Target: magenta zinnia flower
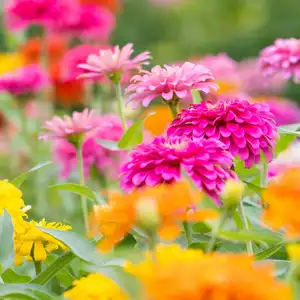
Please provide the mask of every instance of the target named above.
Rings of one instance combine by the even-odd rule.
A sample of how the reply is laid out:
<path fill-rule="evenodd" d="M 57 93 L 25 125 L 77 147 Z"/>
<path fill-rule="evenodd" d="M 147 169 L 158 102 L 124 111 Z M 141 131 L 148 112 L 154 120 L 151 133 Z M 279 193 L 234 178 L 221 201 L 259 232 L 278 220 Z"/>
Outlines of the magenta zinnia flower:
<path fill-rule="evenodd" d="M 131 58 L 133 51 L 133 44 L 128 44 L 121 48 L 115 45 L 114 49 L 100 50 L 98 55 L 89 55 L 85 64 L 80 64 L 77 66 L 86 72 L 82 74 L 78 77 L 85 78 L 92 78 L 102 76 L 104 75 L 108 77 L 113 80 L 119 81 L 124 73 L 135 69 L 138 70 L 142 67 L 140 66 L 149 64 L 149 59 L 151 58 L 148 51 L 142 53 L 132 59 Z"/>
<path fill-rule="evenodd" d="M 183 136 L 191 138 L 194 140 L 211 139 L 217 139 L 223 143 L 233 156 L 239 156 L 245 163 L 246 168 L 249 168 L 260 160 L 262 150 L 270 162 L 273 157 L 273 153 L 275 145 L 275 139 L 279 137 L 277 131 L 273 115 L 269 110 L 268 104 L 256 103 L 252 104 L 244 100 L 221 100 L 215 104 L 208 102 L 204 102 L 200 104 L 191 105 L 189 109 L 184 109 L 171 124 L 167 132 L 167 136 Z"/>
<path fill-rule="evenodd" d="M 50 121 L 46 121 L 44 125 L 45 132 L 39 136 L 39 139 L 46 140 L 55 140 L 60 139 L 68 141 L 73 144 L 77 147 L 79 142 L 81 142 L 82 138 L 87 136 L 91 134 L 99 125 L 94 120 L 93 111 L 88 111 L 90 110 L 86 109 L 82 112 L 73 112 L 72 117 L 66 115 L 62 118 L 55 115 Z"/>
<path fill-rule="evenodd" d="M 295 82 L 300 82 L 300 39 L 291 38 L 289 39 L 277 39 L 274 44 L 269 46 L 262 50 L 260 57 L 260 64 L 262 72 L 265 76 L 269 76 L 273 75 L 277 73 L 283 74 L 286 79 L 293 78 Z"/>
<path fill-rule="evenodd" d="M 215 200 L 217 204 L 220 204 L 219 196 L 222 190 L 225 181 L 231 177 L 235 177 L 235 174 L 230 169 L 233 160 L 233 156 L 228 151 L 224 150 L 225 146 L 220 142 L 215 139 L 198 141 L 179 137 L 172 138 L 162 137 L 156 137 L 151 144 L 142 144 L 132 151 L 128 162 L 123 165 L 121 169 L 121 187 L 126 191 L 145 186 L 155 186 L 164 183 L 172 183 L 180 180 L 182 176 L 181 172 L 185 171 L 187 175 L 191 177 L 197 187 L 204 191 Z"/>
<path fill-rule="evenodd" d="M 127 88 L 126 92 L 129 96 L 129 102 L 132 102 L 132 107 L 135 109 L 140 102 L 143 106 L 147 107 L 153 99 L 161 97 L 165 101 L 177 101 L 180 99 L 191 97 L 191 90 L 195 89 L 202 92 L 207 93 L 212 89 L 216 90 L 219 86 L 213 82 L 214 79 L 210 71 L 205 67 L 201 65 L 196 65 L 192 63 L 186 62 L 181 66 L 174 66 L 165 65 L 164 67 L 156 66 L 149 71 L 141 71 L 141 74 L 134 76 L 131 81 L 133 83 Z"/>
<path fill-rule="evenodd" d="M 36 65 L 32 65 L 28 66 L 22 67 L 12 72 L 4 74 L 5 75 L 0 76 L 0 91 L 9 93 L 15 96 L 25 96 L 38 93 L 49 84 L 49 79 L 47 74 L 40 66 Z"/>

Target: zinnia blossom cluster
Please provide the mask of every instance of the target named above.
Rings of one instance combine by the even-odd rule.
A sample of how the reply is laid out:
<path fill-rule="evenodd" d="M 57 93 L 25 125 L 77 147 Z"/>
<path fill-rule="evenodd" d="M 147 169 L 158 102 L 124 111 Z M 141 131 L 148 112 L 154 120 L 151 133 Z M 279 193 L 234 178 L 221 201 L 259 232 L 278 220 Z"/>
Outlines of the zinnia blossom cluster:
<path fill-rule="evenodd" d="M 156 137 L 152 143 L 140 145 L 132 151 L 128 160 L 121 168 L 121 187 L 126 191 L 130 191 L 137 187 L 150 186 L 152 187 L 164 183 L 171 183 L 179 181 L 182 177 L 182 172 L 185 172 L 193 181 L 198 188 L 204 191 L 215 200 L 217 204 L 220 204 L 219 194 L 221 193 L 224 183 L 228 179 L 235 176 L 234 172 L 230 169 L 233 162 L 233 157 L 229 152 L 225 150 L 225 145 L 214 139 L 205 139 L 196 141 L 183 137 Z"/>
<path fill-rule="evenodd" d="M 247 255 L 243 254 L 217 253 L 209 255 L 204 255 L 202 251 L 190 249 L 182 249 L 177 245 L 170 245 L 168 246 L 160 246 L 155 249 L 155 260 L 153 260 L 151 253 L 147 253 L 145 258 L 140 264 L 127 263 L 125 268 L 129 273 L 134 275 L 138 278 L 142 285 L 145 297 L 146 299 L 167 300 L 181 299 L 202 300 L 230 299 L 253 300 L 292 300 L 292 293 L 290 287 L 286 284 L 275 279 L 273 274 L 274 268 L 272 264 L 255 264 L 254 259 Z"/>
<path fill-rule="evenodd" d="M 261 70 L 265 76 L 271 76 L 277 73 L 281 74 L 287 79 L 292 78 L 296 82 L 300 82 L 300 39 L 291 38 L 289 39 L 277 39 L 274 44 L 267 47 L 261 51 L 260 58 L 260 64 Z"/>
<path fill-rule="evenodd" d="M 196 210 L 195 207 L 201 200 L 201 195 L 198 191 L 193 189 L 187 181 L 181 181 L 170 185 L 168 184 L 163 184 L 156 187 L 148 187 L 134 191 L 132 194 L 126 195 L 115 193 L 110 199 L 107 205 L 94 208 L 94 213 L 92 218 L 93 230 L 95 234 L 101 233 L 104 236 L 99 245 L 101 250 L 109 250 L 130 233 L 134 226 L 139 226 L 147 232 L 151 232 L 151 230 L 158 230 L 159 237 L 165 240 L 174 240 L 180 233 L 179 221 L 204 221 L 217 218 L 218 214 L 213 210 Z"/>
<path fill-rule="evenodd" d="M 156 66 L 149 71 L 144 70 L 138 75 L 132 77 L 131 82 L 131 86 L 130 84 L 126 91 L 128 95 L 128 102 L 131 102 L 134 110 L 139 104 L 141 104 L 146 107 L 156 98 L 161 97 L 164 101 L 168 102 L 172 101 L 177 102 L 181 99 L 191 97 L 191 90 L 197 90 L 201 92 L 207 93 L 212 90 L 217 90 L 218 86 L 214 81 L 213 83 L 214 78 L 210 70 L 201 65 L 197 65 L 187 62 L 180 66 L 175 66 L 165 65 L 164 67 Z"/>
<path fill-rule="evenodd" d="M 222 100 L 214 104 L 208 102 L 204 102 L 200 104 L 191 105 L 189 109 L 184 109 L 171 124 L 167 133 L 169 137 L 189 137 L 195 141 L 206 139 L 216 139 L 223 143 L 233 156 L 237 156 L 245 162 L 246 168 L 249 168 L 260 161 L 262 151 L 270 162 L 272 160 L 275 144 L 275 139 L 279 137 L 275 123 L 273 114 L 269 111 L 268 105 L 260 103 L 251 103 L 245 100 Z"/>
<path fill-rule="evenodd" d="M 29 66 L 25 66 L 18 69 L 10 73 L 7 73 L 1 76 L 0 77 L 0 91 L 9 93 L 15 96 L 27 96 L 32 94 L 36 94 L 38 93 L 49 84 L 49 79 L 47 74 L 40 66 L 36 65 L 31 65 Z"/>

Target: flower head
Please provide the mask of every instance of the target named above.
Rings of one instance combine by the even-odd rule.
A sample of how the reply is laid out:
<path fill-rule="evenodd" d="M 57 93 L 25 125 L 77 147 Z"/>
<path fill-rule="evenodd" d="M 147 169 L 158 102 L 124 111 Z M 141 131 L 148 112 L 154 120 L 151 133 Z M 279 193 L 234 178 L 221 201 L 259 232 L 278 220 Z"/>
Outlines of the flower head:
<path fill-rule="evenodd" d="M 104 237 L 100 244 L 100 249 L 105 250 L 109 250 L 126 236 L 134 226 L 139 226 L 146 231 L 158 231 L 161 238 L 167 240 L 174 240 L 180 233 L 179 221 L 203 221 L 215 218 L 219 215 L 213 210 L 196 210 L 194 206 L 201 201 L 201 193 L 191 188 L 190 184 L 186 181 L 182 181 L 171 185 L 165 184 L 154 187 L 148 187 L 144 189 L 134 191 L 132 194 L 126 195 L 115 193 L 109 201 L 108 205 L 95 207 L 92 221 L 95 233 L 101 233 Z"/>
<path fill-rule="evenodd" d="M 209 70 L 205 67 L 201 65 L 196 65 L 192 63 L 186 62 L 181 66 L 175 66 L 165 65 L 164 67 L 156 66 L 149 71 L 143 71 L 138 75 L 132 77 L 131 84 L 126 91 L 129 96 L 129 102 L 132 102 L 132 107 L 135 109 L 140 102 L 143 106 L 147 107 L 153 99 L 161 97 L 165 101 L 177 101 L 184 98 L 191 97 L 191 90 L 195 89 L 202 92 L 207 93 L 211 90 L 216 90 L 219 86 L 213 82 L 214 78 Z"/>
<path fill-rule="evenodd" d="M 28 222 L 23 220 L 15 225 L 14 244 L 16 256 L 15 259 L 15 264 L 19 265 L 23 264 L 24 258 L 28 261 L 42 261 L 46 259 L 48 253 L 50 253 L 58 249 L 66 250 L 66 246 L 62 243 L 54 238 L 50 235 L 40 230 L 39 227 L 44 228 L 66 231 L 71 229 L 72 227 L 67 225 L 63 225 L 60 223 L 56 223 L 54 222 L 48 223 L 43 219 L 39 222 L 32 221 Z"/>
<path fill-rule="evenodd" d="M 129 160 L 121 167 L 121 186 L 126 191 L 130 191 L 137 187 L 150 186 L 152 187 L 164 183 L 169 184 L 180 180 L 182 176 L 181 171 L 185 171 L 191 178 L 197 187 L 201 189 L 214 199 L 218 204 L 220 203 L 219 196 L 222 190 L 225 181 L 231 177 L 235 177 L 235 175 L 230 169 L 233 158 L 231 154 L 223 148 L 226 147 L 220 142 L 213 139 L 209 140 L 195 141 L 186 138 L 176 137 L 167 138 L 163 137 L 156 137 L 151 144 L 142 144 L 132 151 Z"/>
<path fill-rule="evenodd" d="M 128 300 L 129 298 L 121 288 L 111 279 L 101 274 L 89 274 L 88 276 L 80 279 L 73 282 L 74 287 L 66 292 L 65 292 L 64 296 L 68 299 L 73 300 L 101 300 L 105 299 L 114 300 Z"/>
<path fill-rule="evenodd" d="M 84 137 L 94 131 L 98 126 L 94 121 L 93 111 L 88 111 L 90 110 L 86 109 L 82 112 L 74 112 L 71 117 L 66 115 L 62 118 L 54 116 L 52 120 L 45 122 L 44 126 L 45 132 L 39 136 L 39 139 L 48 140 L 55 140 L 59 139 L 66 140 L 73 144 L 77 147 L 79 142 L 81 142 Z"/>
<path fill-rule="evenodd" d="M 42 68 L 37 65 L 31 65 L 29 66 L 25 66 L 18 69 L 10 73 L 7 73 L 1 76 L 0 77 L 0 91 L 9 93 L 15 96 L 25 96 L 38 93 L 49 84 L 49 79 L 47 74 Z"/>
<path fill-rule="evenodd" d="M 134 58 L 130 58 L 133 52 L 133 44 L 127 44 L 122 48 L 116 45 L 113 49 L 101 50 L 99 51 L 99 55 L 94 55 L 96 54 L 89 55 L 85 64 L 80 64 L 77 66 L 86 72 L 78 77 L 85 78 L 92 78 L 102 76 L 107 76 L 115 82 L 119 82 L 121 79 L 124 72 L 134 70 L 138 70 L 142 67 L 140 66 L 149 64 L 149 59 L 151 58 L 148 51 L 144 52 L 140 54 Z"/>
<path fill-rule="evenodd" d="M 262 195 L 265 208 L 263 216 L 263 221 L 268 225 L 277 230 L 284 229 L 288 237 L 294 238 L 300 236 L 300 221 L 296 209 L 299 205 L 300 199 L 300 188 L 298 184 L 300 173 L 300 168 L 292 168 L 285 171 L 279 176 L 272 180 L 264 191 Z"/>
<path fill-rule="evenodd" d="M 250 168 L 254 164 L 259 162 L 261 157 L 262 150 L 270 162 L 273 157 L 273 153 L 275 145 L 275 140 L 278 136 L 276 127 L 274 117 L 266 104 L 256 103 L 252 104 L 245 100 L 221 100 L 215 104 L 208 102 L 204 102 L 200 104 L 191 105 L 189 109 L 184 109 L 171 124 L 168 130 L 168 136 L 183 136 L 192 138 L 193 140 L 212 139 L 217 139 L 225 144 L 225 148 L 229 150 L 233 156 L 239 156 L 245 163 L 246 168 Z"/>
<path fill-rule="evenodd" d="M 134 275 L 138 278 L 142 285 L 146 299 L 165 300 L 185 299 L 194 300 L 236 299 L 247 300 L 292 300 L 292 295 L 290 287 L 285 283 L 279 281 L 274 278 L 273 271 L 274 267 L 270 264 L 255 264 L 254 259 L 244 254 L 217 253 L 210 255 L 204 255 L 201 250 L 185 249 L 181 249 L 176 245 L 171 245 L 167 246 L 160 246 L 155 251 L 155 262 L 153 261 L 150 252 L 142 262 L 136 265 L 129 263 L 125 266 L 126 271 Z"/>
<path fill-rule="evenodd" d="M 278 39 L 271 45 L 262 50 L 260 57 L 260 65 L 262 73 L 266 76 L 271 76 L 277 73 L 282 74 L 286 79 L 293 78 L 295 82 L 300 82 L 300 39 L 291 38 L 289 39 Z"/>

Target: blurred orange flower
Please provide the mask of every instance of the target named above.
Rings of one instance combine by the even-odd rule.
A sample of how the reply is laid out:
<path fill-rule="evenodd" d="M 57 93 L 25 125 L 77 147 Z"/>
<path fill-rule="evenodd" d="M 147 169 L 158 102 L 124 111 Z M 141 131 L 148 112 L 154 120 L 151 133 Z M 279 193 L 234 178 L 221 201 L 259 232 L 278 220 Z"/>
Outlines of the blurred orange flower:
<path fill-rule="evenodd" d="M 245 254 L 241 254 L 215 253 L 211 255 L 204 255 L 201 250 L 184 249 L 180 249 L 179 245 L 170 245 L 168 246 L 159 246 L 155 251 L 155 261 L 152 253 L 148 253 L 144 261 L 136 265 L 128 262 L 125 266 L 125 270 L 134 275 L 141 281 L 146 296 L 145 299 L 166 300 L 180 300 L 184 299 L 193 300 L 227 300 L 231 299 L 242 300 L 291 300 L 292 298 L 290 287 L 285 283 L 276 280 L 273 276 L 274 267 L 270 264 L 255 264 L 254 259 Z"/>
<path fill-rule="evenodd" d="M 140 226 L 147 231 L 153 230 L 157 229 L 161 238 L 167 240 L 174 240 L 180 233 L 179 221 L 203 221 L 216 218 L 219 215 L 213 210 L 199 210 L 193 209 L 198 202 L 201 201 L 201 193 L 192 189 L 188 182 L 184 181 L 170 185 L 165 184 L 152 188 L 148 188 L 137 190 L 128 195 L 114 194 L 109 201 L 107 206 L 95 206 L 92 223 L 96 224 L 98 231 L 105 237 L 101 240 L 100 249 L 104 251 L 109 250 L 126 236 L 134 226 Z"/>
<path fill-rule="evenodd" d="M 284 229 L 288 237 L 293 238 L 300 237 L 300 218 L 297 209 L 300 205 L 300 185 L 298 185 L 300 176 L 300 168 L 287 169 L 280 177 L 277 177 L 269 183 L 268 187 L 263 192 L 262 196 L 265 209 L 262 217 L 264 222 L 271 227 L 277 230 Z"/>
<path fill-rule="evenodd" d="M 121 5 L 120 0 L 80 0 L 80 3 L 85 4 L 97 4 L 102 6 L 105 7 L 113 12 L 117 12 L 120 9 Z"/>

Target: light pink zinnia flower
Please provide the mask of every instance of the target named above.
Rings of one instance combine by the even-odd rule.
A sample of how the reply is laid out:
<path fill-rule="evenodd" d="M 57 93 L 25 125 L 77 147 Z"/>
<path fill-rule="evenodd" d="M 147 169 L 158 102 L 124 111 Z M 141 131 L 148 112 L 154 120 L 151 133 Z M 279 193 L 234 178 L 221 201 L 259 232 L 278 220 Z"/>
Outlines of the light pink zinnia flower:
<path fill-rule="evenodd" d="M 127 88 L 126 92 L 129 96 L 129 102 L 131 102 L 134 110 L 140 102 L 143 106 L 147 107 L 153 99 L 161 97 L 165 101 L 177 100 L 191 97 L 191 90 L 195 89 L 202 92 L 207 93 L 212 89 L 216 90 L 219 86 L 213 82 L 214 79 L 210 71 L 202 65 L 196 65 L 192 63 L 186 62 L 181 66 L 174 66 L 165 65 L 164 67 L 156 66 L 149 71 L 141 71 L 141 74 L 134 76 L 131 81 L 133 83 Z"/>
<path fill-rule="evenodd" d="M 260 57 L 260 65 L 262 72 L 265 76 L 271 76 L 277 73 L 283 74 L 286 79 L 293 78 L 295 82 L 300 82 L 300 39 L 291 38 L 289 39 L 277 39 L 274 44 L 269 46 L 262 50 Z"/>
<path fill-rule="evenodd" d="M 93 111 L 89 111 L 89 109 L 86 109 L 82 112 L 73 112 L 72 117 L 66 115 L 62 118 L 57 116 L 53 116 L 52 120 L 46 121 L 44 125 L 45 132 L 39 136 L 39 139 L 46 140 L 55 140 L 59 139 L 66 140 L 74 144 L 77 148 L 79 139 L 93 133 L 92 132 L 100 125 L 94 122 L 94 118 Z"/>
<path fill-rule="evenodd" d="M 105 50 L 111 47 L 107 46 L 95 46 L 84 44 L 86 45 L 80 45 L 69 50 L 68 51 L 64 56 L 61 61 L 62 71 L 62 79 L 66 81 L 76 80 L 75 79 L 83 72 L 78 67 L 79 64 L 81 64 L 85 63 L 86 59 L 89 55 L 96 54 L 101 50 Z M 94 79 L 98 80 L 104 77 L 102 76 L 98 76 L 100 77 Z"/>
<path fill-rule="evenodd" d="M 7 5 L 5 9 L 7 23 L 10 29 L 22 29 L 27 27 L 31 25 L 38 25 L 47 26 L 52 25 L 55 20 L 59 18 L 60 10 L 60 1 L 56 0 L 9 0 Z"/>
<path fill-rule="evenodd" d="M 245 163 L 246 168 L 249 168 L 260 161 L 262 150 L 269 161 L 272 161 L 275 144 L 275 139 L 279 138 L 273 114 L 269 110 L 268 104 L 256 103 L 252 104 L 248 101 L 236 100 L 226 101 L 221 100 L 217 103 L 203 102 L 201 104 L 191 105 L 189 109 L 184 109 L 171 124 L 167 132 L 167 136 L 182 136 L 192 138 L 193 140 L 212 139 L 217 139 L 223 143 L 233 156 L 239 156 Z"/>
<path fill-rule="evenodd" d="M 120 50 L 119 46 L 115 46 L 114 49 L 102 50 L 99 51 L 99 55 L 89 55 L 85 64 L 80 64 L 77 66 L 86 72 L 78 76 L 81 78 L 92 78 L 102 76 L 106 76 L 110 78 L 115 77 L 117 81 L 120 80 L 124 72 L 134 70 L 138 70 L 142 67 L 140 66 L 149 64 L 149 59 L 151 58 L 148 51 L 142 53 L 132 59 L 131 58 L 133 51 L 133 44 L 128 44 L 121 48 Z"/>
<path fill-rule="evenodd" d="M 54 25 L 53 30 L 60 33 L 78 37 L 83 38 L 100 40 L 106 42 L 115 26 L 115 18 L 113 14 L 108 10 L 98 5 L 82 5 L 74 0 L 70 5 L 66 6 L 62 11 L 60 16 Z"/>
<path fill-rule="evenodd" d="M 270 77 L 265 77 L 261 72 L 259 62 L 257 59 L 248 59 L 243 61 L 239 64 L 238 73 L 242 85 L 241 87 L 244 92 L 251 96 L 274 95 L 276 95 L 282 91 L 286 85 L 286 81 L 282 74 L 275 74 Z"/>
<path fill-rule="evenodd" d="M 24 96 L 32 94 L 35 94 L 39 92 L 49 84 L 49 80 L 48 75 L 40 66 L 36 65 L 32 65 L 28 66 L 22 67 L 12 72 L 4 74 L 5 75 L 0 76 L 0 91 L 9 93 L 15 96 Z"/>
<path fill-rule="evenodd" d="M 112 151 L 102 147 L 101 145 L 97 143 L 97 139 L 103 140 L 116 141 L 120 140 L 124 132 L 123 131 L 122 125 L 119 117 L 108 114 L 109 115 L 95 116 L 93 122 L 99 125 L 98 126 L 94 133 L 83 142 L 82 149 L 84 174 L 87 179 L 93 166 L 98 170 L 99 174 L 104 174 L 112 179 L 117 179 L 119 167 L 126 155 L 126 151 Z M 64 140 L 57 140 L 54 145 L 54 160 L 60 165 L 60 177 L 63 179 L 68 179 L 72 172 L 76 170 L 77 164 L 77 152 L 75 146 Z"/>
<path fill-rule="evenodd" d="M 172 183 L 180 180 L 182 176 L 181 172 L 185 171 L 191 178 L 194 182 L 196 186 L 204 191 L 215 200 L 218 205 L 220 204 L 219 196 L 226 180 L 231 177 L 235 177 L 234 172 L 230 170 L 233 161 L 233 157 L 228 151 L 224 150 L 225 146 L 220 142 L 215 139 L 198 141 L 179 137 L 172 138 L 156 137 L 152 143 L 140 145 L 132 151 L 128 162 L 123 165 L 121 169 L 121 187 L 126 191 L 145 186 L 155 186 L 164 183 Z"/>

